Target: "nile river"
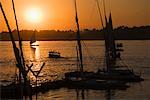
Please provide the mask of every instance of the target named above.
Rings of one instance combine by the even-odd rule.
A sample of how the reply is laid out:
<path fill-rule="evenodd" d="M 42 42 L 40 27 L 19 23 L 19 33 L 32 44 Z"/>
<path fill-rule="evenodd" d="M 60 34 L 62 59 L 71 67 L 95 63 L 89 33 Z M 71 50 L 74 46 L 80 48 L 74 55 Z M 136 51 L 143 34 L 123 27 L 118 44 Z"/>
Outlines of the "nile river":
<path fill-rule="evenodd" d="M 145 81 L 144 81 L 140 83 L 127 83 L 131 86 L 125 90 L 90 90 L 83 90 L 85 91 L 80 90 L 63 88 L 52 90 L 47 91 L 49 92 L 43 93 L 39 93 L 38 95 L 38 99 L 41 100 L 84 100 L 138 100 L 150 100 L 150 45 L 150 40 L 146 40 L 142 41 L 138 40 L 134 41 L 116 41 L 118 42 L 122 42 L 124 47 L 124 51 L 122 54 L 122 61 L 118 62 L 121 64 L 127 65 L 128 67 L 132 69 L 136 72 L 141 74 Z M 31 70 L 39 70 L 44 61 L 45 65 L 39 76 L 39 83 L 42 82 L 49 80 L 57 80 L 63 78 L 65 72 L 76 70 L 77 65 L 76 48 L 76 41 L 38 41 L 39 46 L 35 47 L 36 48 L 31 48 L 29 44 L 29 41 L 25 41 L 24 43 L 23 41 L 23 50 L 26 63 L 27 64 L 29 65 L 33 63 L 34 65 Z M 105 50 L 103 41 L 82 41 L 83 53 L 84 70 L 91 71 L 95 71 L 99 68 L 103 68 L 105 66 L 104 55 L 104 50 Z M 11 43 L 10 41 L 0 41 L 0 84 L 2 85 L 6 85 L 11 83 L 14 79 L 15 73 L 17 73 L 17 70 L 15 65 L 16 63 Z M 48 52 L 52 50 L 57 51 L 61 53 L 62 58 L 56 59 L 52 58 L 48 58 Z M 34 84 L 35 78 L 31 73 L 30 73 L 29 72 L 29 77 L 32 81 Z M 32 97 L 35 98 L 35 96 Z"/>

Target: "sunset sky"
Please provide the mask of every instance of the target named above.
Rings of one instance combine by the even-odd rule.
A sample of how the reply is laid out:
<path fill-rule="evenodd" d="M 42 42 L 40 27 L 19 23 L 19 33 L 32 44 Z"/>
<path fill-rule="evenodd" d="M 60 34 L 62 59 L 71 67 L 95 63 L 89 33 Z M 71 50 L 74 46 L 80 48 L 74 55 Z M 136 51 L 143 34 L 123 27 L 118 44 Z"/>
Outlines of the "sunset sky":
<path fill-rule="evenodd" d="M 76 29 L 74 9 L 74 4 L 73 0 L 14 0 L 15 2 L 17 16 L 18 20 L 19 28 L 20 30 L 25 29 L 30 30 L 34 29 L 41 30 L 49 30 L 53 29 L 58 30 L 56 29 L 63 30 Z M 105 0 L 106 2 L 106 8 L 107 16 L 111 10 L 112 13 L 113 23 L 115 27 L 124 25 L 127 26 L 133 26 L 150 25 L 150 0 Z M 88 28 L 95 28 L 99 29 L 102 28 L 101 26 L 96 3 L 96 0 L 77 0 L 77 4 L 78 10 L 79 21 L 81 29 Z M 11 0 L 0 0 L 7 16 L 10 25 L 12 30 L 16 28 L 15 26 L 15 22 L 12 8 L 12 4 Z M 1 10 L 0 12 L 0 32 L 3 31 L 7 31 L 7 29 Z M 99 0 L 100 5 L 102 13 L 103 15 L 103 11 L 102 0 Z"/>

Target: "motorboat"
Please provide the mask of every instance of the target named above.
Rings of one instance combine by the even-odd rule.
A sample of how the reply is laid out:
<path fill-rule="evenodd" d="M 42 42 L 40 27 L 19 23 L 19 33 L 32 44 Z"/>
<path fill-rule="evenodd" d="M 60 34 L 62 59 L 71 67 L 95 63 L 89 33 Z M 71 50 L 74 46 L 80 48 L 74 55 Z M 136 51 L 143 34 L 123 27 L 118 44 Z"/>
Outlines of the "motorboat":
<path fill-rule="evenodd" d="M 48 53 L 48 57 L 51 58 L 60 58 L 61 57 L 60 52 L 54 51 L 49 51 Z"/>

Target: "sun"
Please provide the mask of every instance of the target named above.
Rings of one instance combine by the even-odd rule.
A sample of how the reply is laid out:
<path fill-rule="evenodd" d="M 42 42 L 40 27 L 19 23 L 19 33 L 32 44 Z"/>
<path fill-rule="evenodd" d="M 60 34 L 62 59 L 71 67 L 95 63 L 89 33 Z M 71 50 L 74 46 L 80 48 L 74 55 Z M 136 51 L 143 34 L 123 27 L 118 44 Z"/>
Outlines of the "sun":
<path fill-rule="evenodd" d="M 31 8 L 27 10 L 25 14 L 25 17 L 27 21 L 33 23 L 37 23 L 41 22 L 42 18 L 42 11 L 40 9 L 36 8 Z"/>

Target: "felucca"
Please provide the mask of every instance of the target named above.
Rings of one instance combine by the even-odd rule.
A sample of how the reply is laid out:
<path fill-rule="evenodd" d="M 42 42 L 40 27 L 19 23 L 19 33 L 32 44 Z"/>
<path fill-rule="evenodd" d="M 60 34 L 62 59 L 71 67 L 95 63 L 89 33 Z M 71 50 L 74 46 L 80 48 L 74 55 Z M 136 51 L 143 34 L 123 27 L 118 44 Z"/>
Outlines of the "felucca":
<path fill-rule="evenodd" d="M 99 79 L 110 80 L 117 80 L 131 82 L 139 81 L 143 81 L 144 79 L 141 78 L 141 76 L 134 73 L 132 69 L 131 71 L 128 67 L 129 66 L 122 65 L 118 65 L 116 64 L 118 60 L 121 60 L 121 52 L 123 51 L 122 47 L 123 47 L 122 43 L 116 43 L 115 36 L 114 38 L 113 26 L 111 12 L 109 16 L 109 21 L 106 16 L 105 5 L 105 1 L 103 0 L 104 8 L 105 22 L 106 26 L 104 28 L 104 25 L 102 19 L 101 13 L 99 5 L 98 0 L 97 0 L 97 4 L 99 11 L 101 19 L 101 21 L 103 28 L 105 44 L 105 58 L 106 66 L 103 70 L 99 69 L 97 73 L 95 74 L 95 78 Z"/>

